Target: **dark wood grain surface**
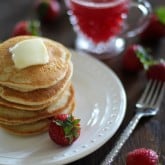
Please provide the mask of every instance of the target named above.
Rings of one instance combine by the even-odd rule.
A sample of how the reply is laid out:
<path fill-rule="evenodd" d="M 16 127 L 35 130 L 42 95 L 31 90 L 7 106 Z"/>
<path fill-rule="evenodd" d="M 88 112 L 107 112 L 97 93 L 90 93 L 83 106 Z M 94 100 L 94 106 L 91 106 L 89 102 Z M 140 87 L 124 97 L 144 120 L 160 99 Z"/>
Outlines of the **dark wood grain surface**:
<path fill-rule="evenodd" d="M 123 71 L 121 65 L 121 61 L 122 55 L 108 60 L 103 61 L 106 65 L 113 69 L 118 76 L 122 82 L 126 92 L 127 98 L 127 106 L 126 115 L 122 124 L 114 136 L 105 144 L 97 150 L 89 155 L 81 159 L 74 162 L 70 163 L 70 165 L 99 165 L 100 163 L 105 157 L 112 148 L 120 134 L 134 114 L 134 106 L 142 91 L 143 90 L 147 80 L 143 72 L 136 74 L 129 74 Z M 165 99 L 164 99 L 159 113 L 156 117 L 142 119 L 133 133 L 129 139 L 123 147 L 121 151 L 116 158 L 113 164 L 116 165 L 124 165 L 126 153 L 133 149 L 138 148 L 144 147 L 152 149 L 159 153 L 161 165 L 165 165 Z M 29 19 L 36 18 L 34 7 L 34 0 L 0 0 L 0 41 L 5 40 L 11 36 L 12 29 L 16 22 Z M 63 9 L 60 18 L 55 22 L 49 25 L 41 24 L 42 30 L 42 35 L 49 38 L 53 39 L 62 43 L 68 47 L 74 48 L 74 42 L 76 36 L 69 22 L 68 18 L 63 1 L 59 1 L 63 7 Z M 159 43 L 154 43 L 151 45 L 147 45 L 151 50 L 151 54 L 156 58 L 160 57 L 165 58 L 165 39 L 162 39 Z M 149 0 L 153 8 L 161 5 L 165 5 L 165 0 Z M 133 39 L 128 41 L 129 45 L 130 44 L 138 41 Z"/>

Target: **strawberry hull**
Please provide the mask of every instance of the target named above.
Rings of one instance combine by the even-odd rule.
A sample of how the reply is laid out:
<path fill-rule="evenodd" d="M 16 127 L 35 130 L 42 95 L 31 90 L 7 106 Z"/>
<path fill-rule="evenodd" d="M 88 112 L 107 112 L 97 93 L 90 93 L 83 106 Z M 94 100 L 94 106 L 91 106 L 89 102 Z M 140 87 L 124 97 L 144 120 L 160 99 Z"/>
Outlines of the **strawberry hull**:
<path fill-rule="evenodd" d="M 67 146 L 72 144 L 75 140 L 77 140 L 80 135 L 80 123 L 79 125 L 80 119 L 76 119 L 71 115 L 65 114 L 61 114 L 56 116 L 55 116 L 50 124 L 49 129 L 49 135 L 52 141 L 59 145 L 63 146 Z"/>
<path fill-rule="evenodd" d="M 39 22 L 35 20 L 36 21 L 26 21 L 24 20 L 22 21 L 17 22 L 13 29 L 12 34 L 12 36 L 29 35 L 40 35 L 40 24 Z"/>

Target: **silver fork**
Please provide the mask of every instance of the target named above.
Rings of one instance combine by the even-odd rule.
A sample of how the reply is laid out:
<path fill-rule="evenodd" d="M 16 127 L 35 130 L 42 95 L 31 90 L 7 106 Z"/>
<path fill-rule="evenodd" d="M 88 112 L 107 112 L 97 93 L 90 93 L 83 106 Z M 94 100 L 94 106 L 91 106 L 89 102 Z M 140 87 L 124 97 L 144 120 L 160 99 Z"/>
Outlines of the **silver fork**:
<path fill-rule="evenodd" d="M 122 147 L 131 134 L 135 128 L 139 121 L 142 117 L 153 116 L 157 114 L 159 110 L 163 96 L 165 88 L 165 83 L 154 80 L 149 80 L 149 81 L 141 97 L 136 104 L 136 112 L 134 116 L 124 131 L 121 135 L 119 139 L 114 147 L 111 151 L 106 157 L 105 160 L 100 164 L 103 165 L 110 165 L 113 161 L 115 157 L 119 152 Z"/>

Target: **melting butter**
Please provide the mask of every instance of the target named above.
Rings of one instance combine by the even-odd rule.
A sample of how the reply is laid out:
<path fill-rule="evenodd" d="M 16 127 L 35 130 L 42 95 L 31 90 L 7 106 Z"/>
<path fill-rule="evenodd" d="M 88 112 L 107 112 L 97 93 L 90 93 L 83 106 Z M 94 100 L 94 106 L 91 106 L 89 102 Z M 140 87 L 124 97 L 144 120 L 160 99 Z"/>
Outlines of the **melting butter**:
<path fill-rule="evenodd" d="M 14 63 L 16 68 L 21 69 L 34 65 L 45 64 L 49 62 L 49 57 L 47 49 L 42 39 L 38 38 L 32 38 L 34 39 L 29 39 L 21 41 L 14 46 L 9 49 L 9 50 L 12 54 L 12 59 Z"/>

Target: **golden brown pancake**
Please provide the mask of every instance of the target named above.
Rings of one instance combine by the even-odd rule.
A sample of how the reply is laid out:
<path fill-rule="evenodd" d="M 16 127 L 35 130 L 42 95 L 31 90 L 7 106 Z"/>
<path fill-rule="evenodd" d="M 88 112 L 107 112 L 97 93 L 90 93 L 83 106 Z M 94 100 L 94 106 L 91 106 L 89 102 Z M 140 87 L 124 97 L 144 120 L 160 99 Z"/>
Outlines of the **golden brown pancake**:
<path fill-rule="evenodd" d="M 5 106 L 7 108 L 13 108 L 23 110 L 30 110 L 34 111 L 37 110 L 41 110 L 49 106 L 52 102 L 49 102 L 45 104 L 35 105 L 26 105 L 14 103 L 10 102 L 5 100 L 0 97 L 0 106 L 3 106 L 1 107 Z"/>
<path fill-rule="evenodd" d="M 21 91 L 29 91 L 34 90 L 40 88 L 46 88 L 54 85 L 58 82 L 63 79 L 67 71 L 67 66 L 71 56 L 70 52 L 62 45 L 61 44 L 49 39 L 39 37 L 44 40 L 44 42 L 47 48 L 49 56 L 49 63 L 42 65 L 38 65 L 32 66 L 22 69 L 17 69 L 13 63 L 11 53 L 9 52 L 9 48 L 13 47 L 15 44 L 23 40 L 34 38 L 34 36 L 21 36 L 17 37 L 11 38 L 4 42 L 0 44 L 0 83 L 1 85 Z"/>
<path fill-rule="evenodd" d="M 33 122 L 53 116 L 53 115 L 61 112 L 71 105 L 73 104 L 74 100 L 74 90 L 72 86 L 70 86 L 70 88 L 64 92 L 62 96 L 58 101 L 53 103 L 48 107 L 43 110 L 37 111 L 33 111 L 21 110 L 12 108 L 8 108 L 3 106 L 0 106 L 0 123 L 8 125 L 19 125 L 25 123 L 29 123 Z"/>
<path fill-rule="evenodd" d="M 7 101 L 19 104 L 28 105 L 37 105 L 46 104 L 50 102 L 54 101 L 59 98 L 58 97 L 64 90 L 68 85 L 70 82 L 70 81 L 72 74 L 72 65 L 69 66 L 71 66 L 68 71 L 65 77 L 65 78 L 60 81 L 55 85 L 47 88 L 38 89 L 33 91 L 25 92 L 18 91 L 7 87 L 0 86 L 0 97 Z"/>
<path fill-rule="evenodd" d="M 49 119 L 44 119 L 33 123 L 18 125 L 10 126 L 12 125 L 6 125 L 0 124 L 0 126 L 6 130 L 7 131 L 13 134 L 20 135 L 36 135 L 47 131 L 50 123 L 51 119 L 47 118 Z"/>
<path fill-rule="evenodd" d="M 48 118 L 46 119 L 45 119 L 34 122 L 26 124 L 18 125 L 8 125 L 0 124 L 0 126 L 6 130 L 7 131 L 11 132 L 13 134 L 24 136 L 29 136 L 39 134 L 47 131 L 48 130 L 51 119 L 52 118 Z M 65 114 L 63 113 L 69 114 L 73 113 L 75 105 L 74 101 L 71 106 L 60 112 L 58 112 L 63 114 Z"/>
<path fill-rule="evenodd" d="M 0 44 L 0 126 L 5 129 L 15 134 L 22 135 L 33 135 L 41 133 L 47 131 L 51 119 L 54 115 L 64 113 L 68 114 L 73 112 L 75 105 L 74 90 L 71 84 L 71 79 L 73 72 L 73 66 L 71 60 L 71 55 L 69 51 L 62 45 L 54 41 L 44 38 L 38 37 L 43 40 L 47 48 L 49 57 L 49 61 L 47 64 L 30 66 L 23 69 L 17 69 L 14 64 L 11 53 L 9 51 L 10 48 L 14 46 L 19 42 L 23 40 L 34 38 L 34 36 L 20 36 L 18 37 L 12 38 Z"/>

